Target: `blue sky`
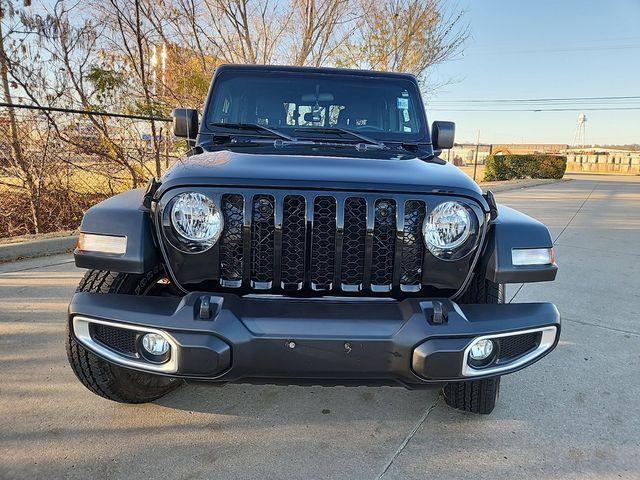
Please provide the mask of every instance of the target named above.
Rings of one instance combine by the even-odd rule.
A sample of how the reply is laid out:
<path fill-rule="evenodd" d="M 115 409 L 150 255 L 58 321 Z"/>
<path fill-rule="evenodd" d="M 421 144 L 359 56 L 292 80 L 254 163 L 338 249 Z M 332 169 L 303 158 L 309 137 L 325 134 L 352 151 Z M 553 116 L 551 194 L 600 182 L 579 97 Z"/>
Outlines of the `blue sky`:
<path fill-rule="evenodd" d="M 471 28 L 471 35 L 461 56 L 436 68 L 431 75 L 434 82 L 454 80 L 425 99 L 430 120 L 451 120 L 456 122 L 456 141 L 475 141 L 479 128 L 481 142 L 491 143 L 514 142 L 539 142 L 572 143 L 579 111 L 559 112 L 455 112 L 452 104 L 438 103 L 452 100 L 579 97 L 640 96 L 640 0 L 567 0 L 551 1 L 463 0 L 457 4 L 467 12 L 466 18 Z M 600 111 L 583 108 L 588 120 L 586 126 L 586 143 L 640 143 L 640 110 L 614 111 Z M 625 102 L 619 106 L 640 106 L 640 102 Z M 463 105 L 459 109 L 472 107 Z"/>

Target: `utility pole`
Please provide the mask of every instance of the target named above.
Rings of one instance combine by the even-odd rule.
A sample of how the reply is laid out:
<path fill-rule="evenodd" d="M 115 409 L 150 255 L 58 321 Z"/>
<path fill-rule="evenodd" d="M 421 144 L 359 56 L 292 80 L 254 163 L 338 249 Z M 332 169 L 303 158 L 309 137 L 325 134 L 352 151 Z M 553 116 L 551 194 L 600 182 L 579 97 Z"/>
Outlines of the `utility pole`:
<path fill-rule="evenodd" d="M 476 176 L 478 160 L 479 143 L 480 137 L 480 130 L 478 130 L 477 137 L 476 147 L 475 152 L 474 165 L 473 180 L 476 181 Z"/>

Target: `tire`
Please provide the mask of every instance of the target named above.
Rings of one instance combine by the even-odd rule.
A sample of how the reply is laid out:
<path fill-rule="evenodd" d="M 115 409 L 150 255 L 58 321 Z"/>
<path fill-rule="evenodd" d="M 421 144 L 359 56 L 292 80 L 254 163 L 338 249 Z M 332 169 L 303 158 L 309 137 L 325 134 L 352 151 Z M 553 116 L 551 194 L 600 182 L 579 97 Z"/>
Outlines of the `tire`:
<path fill-rule="evenodd" d="M 88 350 L 76 340 L 71 330 L 69 322 L 67 322 L 66 349 L 69 362 L 75 375 L 86 388 L 97 395 L 116 402 L 135 404 L 150 402 L 159 398 L 178 387 L 181 383 L 178 379 L 140 372 L 109 363 Z M 165 276 L 162 267 L 157 267 L 143 275 L 133 275 L 96 270 L 88 270 L 78 285 L 77 292 L 105 293 L 113 293 L 139 295 L 145 295 L 152 286 Z"/>
<path fill-rule="evenodd" d="M 467 289 L 458 300 L 458 303 L 463 304 L 492 304 L 505 303 L 505 290 L 503 284 L 498 284 L 486 279 L 483 274 L 476 274 L 470 283 Z"/>
<path fill-rule="evenodd" d="M 446 404 L 456 409 L 473 413 L 490 414 L 494 409 L 499 395 L 500 383 L 500 376 L 490 378 L 458 382 L 450 382 L 443 387 L 443 394 Z M 476 274 L 466 291 L 459 299 L 459 303 L 490 304 L 505 303 L 504 285 L 495 283 L 488 280 L 481 274 Z"/>
<path fill-rule="evenodd" d="M 443 389 L 444 398 L 447 405 L 456 409 L 473 413 L 484 414 L 489 414 L 494 410 L 499 393 L 500 381 L 500 376 L 491 378 L 479 380 L 448 383 Z"/>

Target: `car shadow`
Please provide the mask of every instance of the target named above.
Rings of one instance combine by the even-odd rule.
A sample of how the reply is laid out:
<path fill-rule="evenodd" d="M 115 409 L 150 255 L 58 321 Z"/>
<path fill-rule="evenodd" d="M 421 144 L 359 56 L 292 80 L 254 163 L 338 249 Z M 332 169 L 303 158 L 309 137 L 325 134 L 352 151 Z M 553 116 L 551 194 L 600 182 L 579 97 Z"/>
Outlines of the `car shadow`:
<path fill-rule="evenodd" d="M 307 422 L 315 418 L 325 420 L 328 415 L 339 416 L 351 419 L 369 419 L 375 416 L 389 420 L 400 420 L 405 419 L 435 402 L 439 394 L 439 389 L 417 390 L 409 390 L 399 387 L 371 387 L 357 386 L 353 387 L 293 386 L 237 384 L 226 384 L 222 385 L 195 383 L 187 383 L 154 403 L 167 408 L 193 412 L 235 416 L 266 417 L 277 418 L 279 422 L 291 418 L 303 419 Z"/>

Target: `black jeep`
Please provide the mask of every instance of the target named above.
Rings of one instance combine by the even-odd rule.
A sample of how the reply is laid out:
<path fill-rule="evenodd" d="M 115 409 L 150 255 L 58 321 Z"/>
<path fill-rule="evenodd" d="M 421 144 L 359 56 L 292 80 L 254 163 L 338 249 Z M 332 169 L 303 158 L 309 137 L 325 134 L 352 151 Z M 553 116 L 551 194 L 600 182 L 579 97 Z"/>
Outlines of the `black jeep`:
<path fill-rule="evenodd" d="M 137 403 L 155 400 L 185 381 L 334 385 L 401 385 L 409 388 L 442 387 L 447 404 L 463 410 L 488 414 L 495 406 L 501 376 L 522 369 L 548 354 L 558 342 L 561 318 L 554 305 L 547 303 L 504 304 L 504 284 L 554 280 L 556 272 L 551 237 L 545 225 L 515 210 L 496 204 L 490 191 L 485 193 L 463 172 L 437 157 L 442 150 L 453 146 L 454 124 L 435 121 L 429 131 L 418 84 L 411 75 L 334 69 L 226 65 L 216 70 L 202 117 L 189 108 L 173 112 L 175 136 L 186 138 L 192 150 L 160 179 L 143 189 L 124 192 L 91 208 L 83 218 L 75 265 L 88 269 L 69 307 L 67 352 L 73 370 L 88 390 L 114 401 Z"/>

